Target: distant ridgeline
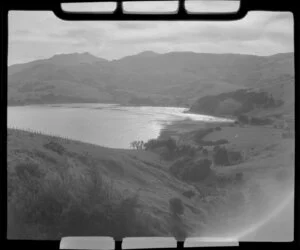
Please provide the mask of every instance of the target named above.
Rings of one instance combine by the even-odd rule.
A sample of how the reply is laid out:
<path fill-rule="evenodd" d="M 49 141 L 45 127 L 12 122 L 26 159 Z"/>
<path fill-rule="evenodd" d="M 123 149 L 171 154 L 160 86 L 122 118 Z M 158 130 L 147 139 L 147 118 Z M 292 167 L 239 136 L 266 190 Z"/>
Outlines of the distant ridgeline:
<path fill-rule="evenodd" d="M 199 113 L 213 115 L 228 115 L 237 116 L 242 115 L 251 111 L 255 109 L 270 109 L 279 107 L 285 103 L 281 100 L 274 99 L 272 95 L 266 92 L 260 92 L 252 90 L 247 89 L 243 89 L 232 92 L 224 93 L 213 96 L 206 96 L 201 98 L 195 103 L 191 107 L 189 111 L 195 113 Z"/>
<path fill-rule="evenodd" d="M 162 54 L 146 52 L 110 61 L 85 53 L 60 54 L 47 59 L 43 59 L 21 64 L 12 65 L 8 67 L 8 105 L 71 103 L 116 103 L 124 105 L 176 106 L 189 107 L 199 98 L 207 96 L 214 96 L 224 93 L 233 92 L 228 96 L 219 95 L 223 102 L 226 99 L 225 105 L 220 105 L 226 109 L 219 112 L 224 113 L 232 107 L 239 106 L 240 100 L 244 98 L 245 92 L 234 92 L 240 89 L 263 89 L 268 93 L 272 92 L 275 99 L 281 99 L 277 93 L 284 95 L 285 100 L 291 99 L 287 95 L 293 94 L 290 83 L 294 83 L 294 53 L 283 53 L 270 56 L 262 56 L 231 54 L 214 54 L 187 52 L 173 52 Z M 218 104 L 206 97 L 207 102 L 212 104 L 212 109 Z M 191 110 L 197 111 L 197 103 Z M 241 104 L 247 109 L 247 104 Z"/>

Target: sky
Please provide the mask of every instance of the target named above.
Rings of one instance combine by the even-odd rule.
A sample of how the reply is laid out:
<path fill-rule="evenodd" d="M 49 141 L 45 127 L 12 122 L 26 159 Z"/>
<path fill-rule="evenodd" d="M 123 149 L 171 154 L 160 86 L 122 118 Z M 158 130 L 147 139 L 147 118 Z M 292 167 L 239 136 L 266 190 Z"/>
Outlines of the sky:
<path fill-rule="evenodd" d="M 250 12 L 241 20 L 221 22 L 217 21 L 65 21 L 58 18 L 51 11 L 9 11 L 9 44 L 8 65 L 41 59 L 48 58 L 56 54 L 79 53 L 88 52 L 99 57 L 111 60 L 116 59 L 146 51 L 154 51 L 158 53 L 165 53 L 173 51 L 191 51 L 199 53 L 227 53 L 250 54 L 266 56 L 278 53 L 292 52 L 294 48 L 293 41 L 293 14 L 288 12 Z M 222 11 L 234 10 L 236 6 L 221 5 L 211 1 L 200 2 L 195 0 L 188 5 L 188 10 L 216 10 L 216 6 Z M 174 10 L 172 3 L 161 3 L 156 6 L 145 2 L 146 9 L 159 11 Z M 140 11 L 144 10 L 140 4 L 133 6 L 125 6 L 127 11 Z M 75 11 L 86 9 L 82 7 L 70 6 L 69 10 Z M 87 6 L 97 10 L 98 5 Z"/>

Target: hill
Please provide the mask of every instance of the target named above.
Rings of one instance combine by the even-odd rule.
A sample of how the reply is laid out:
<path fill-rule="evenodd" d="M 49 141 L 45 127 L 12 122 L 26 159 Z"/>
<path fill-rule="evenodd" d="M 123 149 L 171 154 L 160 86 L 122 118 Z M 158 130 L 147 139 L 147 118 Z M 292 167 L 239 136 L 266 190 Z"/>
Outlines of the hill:
<path fill-rule="evenodd" d="M 200 98 L 192 105 L 189 111 L 195 113 L 199 113 L 220 116 L 233 116 L 237 117 L 243 115 L 262 117 L 283 118 L 285 117 L 294 118 L 295 92 L 294 78 L 291 76 L 286 76 L 272 81 L 272 83 L 265 84 L 264 86 L 260 87 L 238 90 L 217 95 L 211 95 Z"/>
<path fill-rule="evenodd" d="M 170 234 L 169 209 L 168 200 L 179 195 L 184 191 L 192 187 L 188 183 L 181 182 L 169 174 L 166 166 L 154 153 L 134 150 L 111 149 L 75 141 L 17 130 L 9 129 L 8 134 L 8 226 L 8 237 L 16 239 L 58 239 L 63 236 L 75 235 L 100 236 L 109 235 L 118 238 L 126 236 L 164 236 Z M 185 199 L 184 203 L 198 211 L 189 199 Z M 195 212 L 190 212 L 191 219 L 200 216 Z M 135 215 L 137 222 L 135 226 Z"/>
<path fill-rule="evenodd" d="M 232 127 L 227 124 L 218 129 L 205 134 L 205 141 L 223 139 L 228 140 L 228 148 L 244 151 L 244 160 L 229 166 L 211 166 L 209 173 L 204 180 L 182 180 L 173 173 L 178 168 L 184 168 L 180 164 L 182 159 L 170 161 L 160 158 L 159 151 L 139 150 L 111 149 L 85 143 L 18 130 L 8 129 L 7 169 L 8 173 L 8 239 L 59 239 L 65 236 L 111 236 L 117 239 L 130 236 L 160 236 L 164 237 L 172 235 L 179 237 L 206 235 L 212 237 L 222 233 L 233 233 L 255 222 L 254 218 L 261 219 L 282 200 L 292 188 L 293 173 L 294 139 L 290 138 L 282 139 L 282 129 L 263 127 Z M 172 215 L 177 208 L 169 205 L 173 198 L 180 199 L 182 216 Z M 191 157 L 186 167 L 196 170 L 201 175 L 203 166 L 194 164 Z M 199 147 L 195 158 L 203 159 L 203 153 Z M 210 160 L 213 150 L 208 147 L 206 158 Z"/>
<path fill-rule="evenodd" d="M 261 56 L 230 54 L 211 54 L 187 52 L 172 52 L 164 54 L 159 54 L 149 51 L 111 61 L 96 57 L 88 53 L 81 53 L 56 55 L 48 59 L 40 60 L 28 63 L 10 66 L 8 70 L 8 105 L 19 105 L 34 103 L 81 102 L 113 102 L 123 104 L 175 106 L 190 106 L 199 98 L 209 95 L 214 95 L 249 88 L 271 88 L 275 85 L 284 81 L 292 81 L 294 76 L 294 70 L 293 53 L 278 54 L 271 56 Z"/>

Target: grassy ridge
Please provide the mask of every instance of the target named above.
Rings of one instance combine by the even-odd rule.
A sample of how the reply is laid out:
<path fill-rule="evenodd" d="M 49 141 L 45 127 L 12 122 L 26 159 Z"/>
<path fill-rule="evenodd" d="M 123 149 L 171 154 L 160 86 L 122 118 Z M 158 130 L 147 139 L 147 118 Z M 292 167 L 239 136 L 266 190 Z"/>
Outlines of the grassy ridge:
<path fill-rule="evenodd" d="M 119 190 L 113 182 L 113 180 L 103 173 L 102 169 L 97 166 L 88 154 L 80 154 L 70 151 L 62 142 L 62 138 L 57 138 L 9 129 L 8 134 L 9 147 L 8 158 L 8 238 L 25 239 L 59 239 L 64 236 L 92 236 L 107 235 L 119 239 L 126 236 L 151 236 L 159 233 L 151 225 L 155 225 L 155 220 L 145 213 L 139 201 L 139 195 L 136 191 L 126 192 Z M 44 142 L 43 147 L 39 147 L 32 150 L 24 147 L 16 149 L 11 145 L 16 145 L 10 138 L 15 137 L 21 137 L 26 140 L 28 135 L 34 144 L 35 137 L 41 136 Z M 106 161 L 111 167 L 113 162 Z M 12 164 L 11 160 L 16 162 Z"/>

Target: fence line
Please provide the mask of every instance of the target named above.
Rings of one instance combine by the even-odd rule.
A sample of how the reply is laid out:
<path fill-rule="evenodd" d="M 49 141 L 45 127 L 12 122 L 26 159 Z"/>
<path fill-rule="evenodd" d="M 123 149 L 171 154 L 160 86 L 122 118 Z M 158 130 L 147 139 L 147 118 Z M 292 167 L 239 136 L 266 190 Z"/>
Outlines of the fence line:
<path fill-rule="evenodd" d="M 41 130 L 36 130 L 29 128 L 20 128 L 16 126 L 11 126 L 6 128 L 8 129 L 6 130 L 13 130 L 17 132 L 26 132 L 31 133 L 37 135 L 45 136 L 49 137 L 54 140 L 59 140 L 67 142 L 83 143 L 88 144 L 94 146 L 100 147 L 102 146 L 94 143 L 86 142 L 70 138 L 70 137 L 60 135 L 49 132 L 39 131 Z"/>

